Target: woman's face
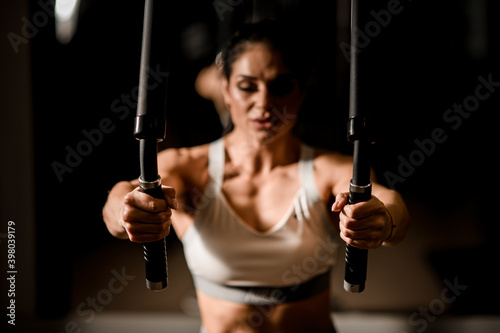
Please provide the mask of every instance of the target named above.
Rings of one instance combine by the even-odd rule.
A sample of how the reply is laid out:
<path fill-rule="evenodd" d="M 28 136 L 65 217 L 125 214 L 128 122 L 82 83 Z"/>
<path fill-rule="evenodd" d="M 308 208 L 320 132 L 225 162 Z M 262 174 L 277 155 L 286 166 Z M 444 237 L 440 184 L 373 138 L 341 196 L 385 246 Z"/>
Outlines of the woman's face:
<path fill-rule="evenodd" d="M 263 143 L 267 142 L 290 132 L 297 120 L 298 112 L 303 102 L 304 94 L 299 87 L 298 81 L 284 64 L 280 53 L 273 51 L 266 43 L 254 43 L 247 46 L 245 50 L 233 64 L 229 80 L 223 79 L 222 89 L 225 102 L 231 112 L 232 120 L 236 130 L 242 131 L 250 138 L 254 138 Z"/>

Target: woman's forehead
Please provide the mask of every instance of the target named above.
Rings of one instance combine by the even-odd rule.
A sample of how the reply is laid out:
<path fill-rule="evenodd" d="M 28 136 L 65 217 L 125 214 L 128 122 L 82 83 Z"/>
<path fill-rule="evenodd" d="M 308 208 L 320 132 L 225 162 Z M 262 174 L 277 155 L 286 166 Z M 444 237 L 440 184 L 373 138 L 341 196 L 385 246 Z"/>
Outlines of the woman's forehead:
<path fill-rule="evenodd" d="M 282 59 L 281 53 L 276 51 L 266 43 L 253 43 L 248 45 L 233 64 L 232 71 L 233 76 L 243 75 L 258 78 L 270 78 L 275 77 L 281 74 L 289 74 L 290 70 L 285 65 Z"/>

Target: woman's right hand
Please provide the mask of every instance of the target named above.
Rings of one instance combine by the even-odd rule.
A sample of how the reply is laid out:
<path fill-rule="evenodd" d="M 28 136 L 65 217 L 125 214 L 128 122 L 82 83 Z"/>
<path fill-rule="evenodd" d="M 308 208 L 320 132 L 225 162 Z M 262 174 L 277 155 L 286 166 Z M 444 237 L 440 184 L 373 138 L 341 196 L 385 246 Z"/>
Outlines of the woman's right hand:
<path fill-rule="evenodd" d="M 141 191 L 139 187 L 128 193 L 124 198 L 123 203 L 122 218 L 119 223 L 126 232 L 130 241 L 140 243 L 150 242 L 160 240 L 170 233 L 172 209 L 177 209 L 178 204 L 176 197 L 176 192 L 174 188 L 168 186 L 162 185 L 162 190 L 165 199 L 157 199 Z"/>

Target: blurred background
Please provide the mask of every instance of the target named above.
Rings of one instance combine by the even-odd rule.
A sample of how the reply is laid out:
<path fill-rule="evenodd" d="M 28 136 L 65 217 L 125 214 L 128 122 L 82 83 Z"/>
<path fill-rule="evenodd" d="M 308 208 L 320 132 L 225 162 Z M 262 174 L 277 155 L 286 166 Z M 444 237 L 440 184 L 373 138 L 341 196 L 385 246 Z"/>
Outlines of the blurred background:
<path fill-rule="evenodd" d="M 358 50 L 350 46 L 350 0 L 308 1 L 193 0 L 161 2 L 156 16 L 163 17 L 151 43 L 156 54 L 166 57 L 152 63 L 152 76 L 160 85 L 168 81 L 166 109 L 167 137 L 160 148 L 191 146 L 215 140 L 226 128 L 212 102 L 198 95 L 193 85 L 200 70 L 212 64 L 224 40 L 243 22 L 268 17 L 290 16 L 308 35 L 316 71 L 316 81 L 296 131 L 301 138 L 312 145 L 349 152 L 352 148 L 346 139 L 349 87 L 349 52 L 360 52 L 360 105 L 375 116 L 376 140 L 373 163 L 379 181 L 403 194 L 414 220 L 407 239 L 397 247 L 370 251 L 366 292 L 356 295 L 343 292 L 343 244 L 339 247 L 338 266 L 333 275 L 332 312 L 340 332 L 500 332 L 500 313 L 497 266 L 499 226 L 497 178 L 498 133 L 500 97 L 499 2 L 491 0 L 443 0 L 439 1 L 379 0 L 362 2 L 364 18 Z M 111 187 L 118 181 L 139 176 L 138 143 L 133 136 L 133 123 L 136 109 L 144 2 L 67 0 L 56 3 L 50 0 L 7 0 L 0 3 L 0 79 L 1 145 L 0 250 L 2 327 L 13 332 L 197 332 L 199 325 L 195 294 L 179 241 L 174 232 L 168 237 L 169 287 L 161 293 L 152 293 L 145 288 L 141 246 L 112 238 L 102 221 L 101 210 Z M 7 222 L 15 221 L 16 243 L 15 326 L 7 324 L 9 302 L 7 276 Z"/>

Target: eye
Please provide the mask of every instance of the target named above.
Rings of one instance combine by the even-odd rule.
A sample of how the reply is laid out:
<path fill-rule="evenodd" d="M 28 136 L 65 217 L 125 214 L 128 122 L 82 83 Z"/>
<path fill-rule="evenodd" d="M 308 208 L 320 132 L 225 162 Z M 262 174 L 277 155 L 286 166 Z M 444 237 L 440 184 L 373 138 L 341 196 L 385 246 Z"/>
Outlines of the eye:
<path fill-rule="evenodd" d="M 237 88 L 242 91 L 247 92 L 253 92 L 257 90 L 257 85 L 254 84 L 250 82 L 246 82 L 244 81 L 239 83 L 238 82 Z"/>
<path fill-rule="evenodd" d="M 289 77 L 279 77 L 274 80 L 270 82 L 268 88 L 270 93 L 275 96 L 284 96 L 288 94 L 295 88 L 296 82 L 293 78 Z"/>

